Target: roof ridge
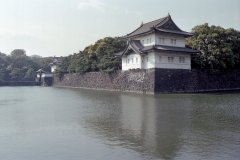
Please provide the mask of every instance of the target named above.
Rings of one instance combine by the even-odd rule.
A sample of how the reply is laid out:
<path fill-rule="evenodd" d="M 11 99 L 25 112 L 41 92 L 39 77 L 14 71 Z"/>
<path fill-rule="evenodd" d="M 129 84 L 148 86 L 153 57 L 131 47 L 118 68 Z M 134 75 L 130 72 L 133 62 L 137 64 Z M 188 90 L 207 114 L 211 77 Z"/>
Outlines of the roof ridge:
<path fill-rule="evenodd" d="M 143 26 L 144 25 L 140 25 L 138 28 L 131 32 L 132 33 L 127 34 L 127 36 L 133 33 Z"/>
<path fill-rule="evenodd" d="M 170 19 L 172 18 L 169 16 L 166 17 L 155 26 L 160 27 L 164 24 Z"/>
<path fill-rule="evenodd" d="M 191 34 L 187 32 L 180 29 L 173 20 L 170 15 L 169 13 L 167 16 L 160 18 L 156 20 L 150 21 L 146 23 L 142 24 L 137 28 L 133 31 L 125 36 L 122 37 L 125 38 L 130 38 L 138 36 L 152 33 L 157 31 L 176 34 L 180 34 L 186 36 L 191 36 Z"/>
<path fill-rule="evenodd" d="M 148 24 L 162 20 L 163 20 L 168 17 L 170 16 L 166 16 L 161 18 L 160 18 L 156 20 L 155 20 L 145 23 L 142 22 L 140 26 L 130 33 L 126 35 L 126 36 L 130 35 L 145 25 Z M 160 21 L 158 24 L 161 23 Z M 152 27 L 154 27 L 153 25 Z"/>
<path fill-rule="evenodd" d="M 157 24 L 157 27 L 160 29 L 159 27 L 161 27 L 167 22 L 170 20 L 175 26 L 179 31 L 184 32 L 186 31 L 181 30 L 172 19 L 170 15 L 170 13 L 166 18 L 166 19 Z"/>
<path fill-rule="evenodd" d="M 169 16 L 166 16 L 152 21 L 146 22 L 148 23 L 143 23 L 143 25 L 155 22 L 161 20 L 162 20 L 168 17 Z"/>

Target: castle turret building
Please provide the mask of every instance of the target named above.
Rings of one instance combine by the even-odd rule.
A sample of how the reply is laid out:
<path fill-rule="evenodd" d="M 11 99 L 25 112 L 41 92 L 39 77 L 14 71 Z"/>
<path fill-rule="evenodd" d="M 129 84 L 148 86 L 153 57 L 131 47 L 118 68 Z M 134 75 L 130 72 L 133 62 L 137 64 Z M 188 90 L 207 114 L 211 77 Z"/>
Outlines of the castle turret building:
<path fill-rule="evenodd" d="M 186 38 L 192 36 L 192 33 L 186 32 L 181 30 L 173 21 L 170 15 L 166 16 L 166 17 L 153 21 L 144 24 L 142 23 L 140 27 L 123 37 L 128 40 L 128 44 L 126 49 L 121 53 L 122 61 L 122 70 L 137 69 L 163 68 L 172 69 L 186 69 L 191 70 L 191 55 L 199 51 L 184 47 Z"/>

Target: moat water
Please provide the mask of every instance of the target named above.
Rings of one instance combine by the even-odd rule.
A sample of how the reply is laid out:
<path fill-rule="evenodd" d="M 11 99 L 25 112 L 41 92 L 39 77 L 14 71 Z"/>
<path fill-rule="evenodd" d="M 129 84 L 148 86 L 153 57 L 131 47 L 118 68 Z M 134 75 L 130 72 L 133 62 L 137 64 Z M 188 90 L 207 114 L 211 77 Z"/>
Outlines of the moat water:
<path fill-rule="evenodd" d="M 121 93 L 71 89 L 35 87 L 0 87 L 0 159 L 3 160 L 150 160 L 160 159 L 193 160 L 207 159 L 212 160 L 238 160 L 240 157 L 240 93 L 229 94 L 165 94 L 153 96 Z"/>

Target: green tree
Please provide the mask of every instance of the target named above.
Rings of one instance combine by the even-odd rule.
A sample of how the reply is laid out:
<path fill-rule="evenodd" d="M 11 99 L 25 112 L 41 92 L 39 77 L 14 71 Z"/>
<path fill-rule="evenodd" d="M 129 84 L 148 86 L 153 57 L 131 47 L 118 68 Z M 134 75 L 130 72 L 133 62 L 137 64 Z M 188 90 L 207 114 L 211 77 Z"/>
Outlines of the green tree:
<path fill-rule="evenodd" d="M 24 79 L 27 80 L 34 80 L 36 77 L 36 72 L 33 68 L 29 68 L 25 74 Z"/>
<path fill-rule="evenodd" d="M 192 48 L 197 49 L 202 52 L 192 57 L 192 64 L 194 68 L 208 69 L 215 70 L 223 70 L 236 68 L 239 64 L 240 60 L 240 49 L 239 51 L 240 45 L 240 36 L 239 32 L 233 29 L 225 29 L 221 27 L 217 26 L 209 26 L 207 23 L 202 25 L 197 26 L 192 29 L 194 36 L 193 36 L 187 40 L 187 45 L 191 47 Z"/>
<path fill-rule="evenodd" d="M 114 54 L 123 50 L 126 46 L 126 41 L 122 40 L 118 38 L 106 37 L 106 38 L 98 40 L 96 43 L 85 48 L 82 52 L 76 53 L 68 57 L 69 59 L 68 67 L 68 71 L 71 73 L 87 72 L 94 71 L 105 71 L 109 72 L 117 70 L 122 67 L 121 66 L 121 60 L 114 57 Z"/>
<path fill-rule="evenodd" d="M 39 56 L 30 56 L 32 57 L 27 56 L 25 50 L 21 49 L 16 49 L 12 51 L 10 55 L 7 55 L 0 52 L 0 81 L 9 81 L 13 80 L 16 81 L 31 80 L 35 80 L 36 75 L 36 71 L 43 66 L 48 66 L 50 72 L 50 68 L 49 64 L 52 60 L 53 59 L 49 58 L 49 63 L 47 61 L 48 64 L 43 63 L 45 62 L 45 58 L 43 58 Z"/>
<path fill-rule="evenodd" d="M 23 78 L 25 73 L 19 68 L 15 68 L 10 72 L 10 76 L 11 80 L 16 80 L 16 81 L 24 79 Z"/>
<path fill-rule="evenodd" d="M 6 69 L 7 65 L 7 55 L 3 53 L 0 52 L 0 81 L 1 81 L 5 80 L 7 73 Z"/>
<path fill-rule="evenodd" d="M 60 61 L 62 62 L 58 65 L 57 71 L 63 72 L 64 73 L 69 72 L 69 68 L 68 70 L 70 64 L 71 56 L 66 56 L 68 57 L 62 57 Z"/>
<path fill-rule="evenodd" d="M 12 57 L 19 57 L 24 56 L 25 58 L 26 54 L 26 51 L 23 49 L 16 49 L 12 51 L 11 54 Z"/>
<path fill-rule="evenodd" d="M 7 73 L 5 69 L 1 68 L 0 69 L 0 81 L 4 81 L 6 79 L 7 75 Z"/>

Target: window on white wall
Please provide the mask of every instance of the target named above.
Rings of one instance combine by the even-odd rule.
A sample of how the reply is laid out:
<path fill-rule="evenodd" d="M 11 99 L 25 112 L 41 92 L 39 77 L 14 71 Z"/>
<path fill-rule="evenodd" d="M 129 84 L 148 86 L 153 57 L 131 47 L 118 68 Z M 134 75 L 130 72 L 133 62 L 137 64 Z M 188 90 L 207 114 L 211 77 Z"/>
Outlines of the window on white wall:
<path fill-rule="evenodd" d="M 173 63 L 174 61 L 174 57 L 168 57 L 168 61 L 169 63 Z"/>
<path fill-rule="evenodd" d="M 149 60 L 148 55 L 146 58 L 146 62 L 150 61 Z"/>
<path fill-rule="evenodd" d="M 176 45 L 176 39 L 171 39 L 171 43 L 172 45 Z"/>
<path fill-rule="evenodd" d="M 134 60 L 132 57 L 132 62 L 133 64 Z"/>
<path fill-rule="evenodd" d="M 127 59 L 127 60 L 128 65 L 130 60 L 128 59 Z"/>
<path fill-rule="evenodd" d="M 179 63 L 185 63 L 185 57 L 179 57 Z"/>
<path fill-rule="evenodd" d="M 149 44 L 149 39 L 147 39 L 147 44 Z"/>
<path fill-rule="evenodd" d="M 162 60 L 162 56 L 159 56 L 158 58 L 160 63 Z"/>
<path fill-rule="evenodd" d="M 138 63 L 138 58 L 136 58 L 136 63 Z"/>
<path fill-rule="evenodd" d="M 159 39 L 159 43 L 161 44 L 165 44 L 165 38 L 161 37 Z"/>
<path fill-rule="evenodd" d="M 151 43 L 151 37 L 149 40 L 149 43 Z"/>

